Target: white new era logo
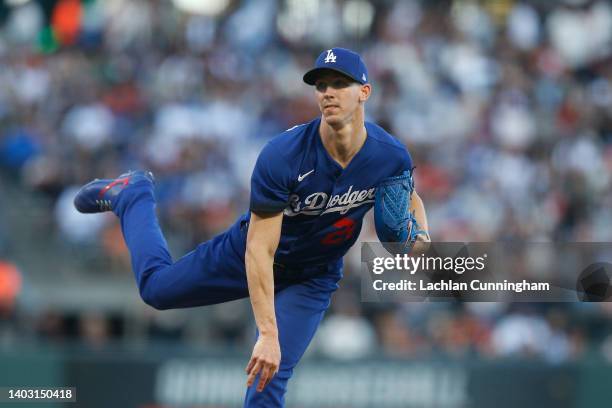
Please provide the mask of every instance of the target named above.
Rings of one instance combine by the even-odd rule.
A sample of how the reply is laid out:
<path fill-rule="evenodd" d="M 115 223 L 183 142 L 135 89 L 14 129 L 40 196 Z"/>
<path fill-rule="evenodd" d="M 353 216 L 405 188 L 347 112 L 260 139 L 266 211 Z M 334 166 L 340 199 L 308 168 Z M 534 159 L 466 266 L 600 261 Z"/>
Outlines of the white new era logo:
<path fill-rule="evenodd" d="M 327 63 L 333 62 L 334 64 L 336 61 L 336 57 L 333 52 L 332 49 L 328 49 L 330 50 L 327 50 L 327 54 L 325 59 L 324 62 Z"/>
<path fill-rule="evenodd" d="M 365 73 L 363 74 L 362 75 L 362 79 L 365 83 L 367 81 Z"/>

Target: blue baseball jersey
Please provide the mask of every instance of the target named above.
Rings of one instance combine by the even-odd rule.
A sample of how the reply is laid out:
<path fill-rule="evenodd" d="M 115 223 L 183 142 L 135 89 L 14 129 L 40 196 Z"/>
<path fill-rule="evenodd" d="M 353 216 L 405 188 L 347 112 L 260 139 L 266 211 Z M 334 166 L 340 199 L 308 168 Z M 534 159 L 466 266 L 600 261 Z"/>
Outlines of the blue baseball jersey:
<path fill-rule="evenodd" d="M 364 215 L 373 206 L 376 186 L 385 178 L 399 175 L 413 167 L 411 157 L 404 145 L 376 124 L 365 122 L 367 136 L 364 144 L 346 168 L 342 168 L 325 149 L 319 133 L 320 117 L 311 122 L 288 129 L 268 142 L 258 157 L 251 180 L 250 211 L 257 213 L 284 213 L 280 240 L 274 261 L 286 265 L 304 266 L 331 263 L 343 257 L 359 236 Z M 241 218 L 247 221 L 250 217 L 249 211 Z"/>

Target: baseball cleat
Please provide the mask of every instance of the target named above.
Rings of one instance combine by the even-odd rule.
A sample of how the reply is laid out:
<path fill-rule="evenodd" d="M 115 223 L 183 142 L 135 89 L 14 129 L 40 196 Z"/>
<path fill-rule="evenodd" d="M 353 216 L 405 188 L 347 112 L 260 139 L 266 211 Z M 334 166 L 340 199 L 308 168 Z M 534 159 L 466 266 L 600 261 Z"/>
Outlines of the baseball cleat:
<path fill-rule="evenodd" d="M 116 207 L 116 203 L 119 196 L 125 189 L 137 184 L 142 185 L 149 185 L 152 187 L 154 180 L 153 174 L 149 171 L 130 171 L 121 175 L 115 179 L 96 179 L 83 186 L 78 192 L 74 199 L 74 205 L 79 212 L 84 213 L 95 213 L 111 211 Z"/>

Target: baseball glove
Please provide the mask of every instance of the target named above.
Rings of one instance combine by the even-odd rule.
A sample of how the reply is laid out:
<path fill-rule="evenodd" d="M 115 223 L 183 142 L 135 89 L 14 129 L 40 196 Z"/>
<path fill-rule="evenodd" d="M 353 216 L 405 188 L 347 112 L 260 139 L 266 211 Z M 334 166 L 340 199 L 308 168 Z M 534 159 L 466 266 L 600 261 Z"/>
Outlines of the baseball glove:
<path fill-rule="evenodd" d="M 402 175 L 385 179 L 381 182 L 376 191 L 374 209 L 374 216 L 376 232 L 381 243 L 386 243 L 401 244 L 400 247 L 405 250 L 410 250 L 420 234 L 428 234 L 425 230 L 420 229 L 413 212 L 410 211 L 410 203 L 412 194 L 414 190 L 414 183 L 412 171 L 405 171 Z"/>

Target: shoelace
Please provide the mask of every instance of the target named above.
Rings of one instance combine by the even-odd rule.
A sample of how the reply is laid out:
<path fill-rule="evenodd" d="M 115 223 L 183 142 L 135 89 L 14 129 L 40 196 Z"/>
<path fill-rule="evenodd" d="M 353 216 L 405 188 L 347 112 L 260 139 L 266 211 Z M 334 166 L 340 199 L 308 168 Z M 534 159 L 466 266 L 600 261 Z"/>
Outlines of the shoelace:
<path fill-rule="evenodd" d="M 108 211 L 112 210 L 111 201 L 109 200 L 102 200 L 98 199 L 97 201 L 96 199 L 96 203 L 99 207 L 101 212 L 102 211 Z"/>

